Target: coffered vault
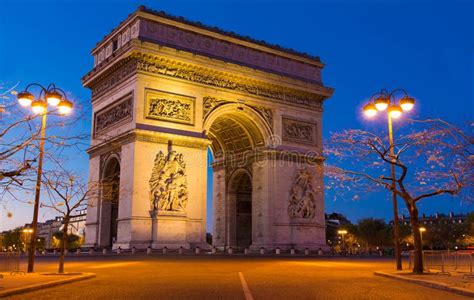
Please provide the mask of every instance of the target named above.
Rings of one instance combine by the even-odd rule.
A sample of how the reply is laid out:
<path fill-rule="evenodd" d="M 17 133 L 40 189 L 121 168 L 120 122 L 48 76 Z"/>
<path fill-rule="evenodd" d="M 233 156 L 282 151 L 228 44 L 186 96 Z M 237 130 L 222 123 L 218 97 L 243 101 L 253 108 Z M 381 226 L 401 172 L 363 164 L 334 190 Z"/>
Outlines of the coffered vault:
<path fill-rule="evenodd" d="M 323 85 L 321 77 L 322 64 L 319 58 L 247 38 L 141 7 L 101 40 L 92 51 L 95 67 L 82 78 L 84 85 L 92 90 L 93 130 L 90 149 L 90 181 L 104 183 L 104 193 L 91 201 L 87 216 L 86 245 L 92 247 L 137 248 L 186 247 L 206 247 L 207 152 L 210 148 L 214 156 L 213 171 L 213 246 L 218 247 L 246 247 L 315 248 L 324 247 L 324 208 L 321 148 L 322 102 L 333 94 L 333 90 Z M 110 187 L 107 170 L 113 170 L 115 194 L 112 203 L 105 195 Z"/>

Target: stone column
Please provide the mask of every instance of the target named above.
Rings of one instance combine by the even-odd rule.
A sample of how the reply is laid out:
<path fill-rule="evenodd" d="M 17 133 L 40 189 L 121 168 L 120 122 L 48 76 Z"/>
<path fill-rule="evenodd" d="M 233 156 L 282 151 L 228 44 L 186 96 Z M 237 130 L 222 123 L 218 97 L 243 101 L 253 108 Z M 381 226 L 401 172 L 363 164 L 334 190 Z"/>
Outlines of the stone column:
<path fill-rule="evenodd" d="M 86 232 L 85 236 L 86 240 L 84 246 L 85 247 L 93 247 L 98 246 L 99 230 L 100 205 L 100 201 L 99 197 L 100 191 L 93 192 L 94 197 L 92 197 L 88 200 L 88 204 L 86 220 Z M 100 179 L 100 156 L 97 155 L 89 158 L 89 180 L 91 187 L 97 189 L 97 184 Z"/>
<path fill-rule="evenodd" d="M 137 233 L 135 222 L 141 222 L 144 218 L 146 222 L 143 227 L 143 239 L 140 239 L 140 242 L 147 246 L 149 237 L 150 236 L 151 226 L 149 215 L 139 216 L 142 218 L 136 218 L 133 214 L 133 209 L 134 201 L 136 201 L 136 191 L 134 185 L 138 178 L 135 173 L 137 166 L 136 146 L 135 142 L 130 142 L 121 146 L 120 176 L 119 195 L 117 239 L 113 246 L 115 250 L 119 247 L 122 249 L 128 249 L 132 247 L 132 242 L 135 238 L 133 235 Z M 140 233 L 142 233 L 142 229 L 140 229 Z"/>
<path fill-rule="evenodd" d="M 214 167 L 213 178 L 213 246 L 215 247 L 222 248 L 227 245 L 227 236 L 226 232 L 228 218 L 227 220 L 226 215 L 226 190 L 225 169 L 222 167 Z"/>
<path fill-rule="evenodd" d="M 275 179 L 273 208 L 274 212 L 273 219 L 275 238 L 274 245 L 283 249 L 286 248 L 314 249 L 325 248 L 325 230 L 324 207 L 324 197 L 322 171 L 317 165 L 307 163 L 303 161 L 298 162 L 284 159 L 275 161 Z M 303 213 L 299 210 L 294 211 L 294 207 L 303 207 L 311 207 Z M 299 204 L 290 207 L 291 201 Z"/>
<path fill-rule="evenodd" d="M 110 246 L 110 237 L 111 231 L 110 233 L 111 225 L 111 203 L 108 201 L 102 201 L 102 199 L 101 198 L 100 205 L 100 220 L 99 227 L 98 246 L 101 247 L 105 247 Z"/>
<path fill-rule="evenodd" d="M 273 209 L 272 204 L 274 195 L 272 191 L 274 184 L 273 168 L 272 167 L 271 160 L 264 158 L 253 163 L 252 166 L 252 217 L 252 249 L 259 249 L 262 247 L 269 248 L 273 247 L 273 232 L 272 228 L 273 218 Z"/>
<path fill-rule="evenodd" d="M 150 247 L 153 248 L 154 248 L 153 242 L 154 244 L 157 240 L 156 237 L 158 230 L 158 220 L 157 222 L 158 211 L 156 210 L 150 210 L 150 216 L 152 220 L 152 225 L 150 239 Z"/>
<path fill-rule="evenodd" d="M 207 182 L 206 171 L 207 139 L 204 143 L 201 139 L 188 141 L 178 136 L 167 136 L 170 140 L 161 138 L 161 133 L 148 132 L 141 137 L 127 144 L 122 147 L 121 194 L 119 209 L 119 238 L 114 247 L 129 248 L 147 248 L 151 244 L 153 248 L 161 248 L 165 246 L 169 248 L 198 246 L 202 248 L 206 246 L 205 241 L 206 186 Z M 166 161 L 155 172 L 164 172 L 164 182 L 159 183 L 166 193 L 180 192 L 174 188 L 169 189 L 165 186 L 177 175 L 178 163 L 175 159 L 179 156 L 185 164 L 184 173 L 187 196 L 184 210 L 161 210 L 155 215 L 150 216 L 150 209 L 152 209 L 152 201 L 150 187 L 150 179 L 154 170 L 156 157 L 160 152 Z M 203 146 L 199 147 L 195 146 L 200 142 Z M 168 156 L 173 151 L 173 157 Z M 172 139 L 175 143 L 168 142 Z"/>

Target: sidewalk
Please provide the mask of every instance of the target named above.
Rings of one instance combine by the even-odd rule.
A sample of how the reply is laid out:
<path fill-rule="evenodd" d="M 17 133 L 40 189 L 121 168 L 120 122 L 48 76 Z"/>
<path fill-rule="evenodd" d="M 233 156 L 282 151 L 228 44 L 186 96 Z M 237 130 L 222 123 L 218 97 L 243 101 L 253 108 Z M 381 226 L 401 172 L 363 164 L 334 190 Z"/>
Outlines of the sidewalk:
<path fill-rule="evenodd" d="M 55 286 L 78 281 L 95 277 L 95 274 L 91 273 L 68 273 L 61 275 L 50 273 L 19 273 L 15 274 L 5 273 L 0 274 L 4 277 L 0 279 L 0 298 L 17 294 L 23 293 Z"/>
<path fill-rule="evenodd" d="M 437 274 L 432 269 L 432 272 L 421 275 L 416 275 L 407 269 L 406 271 L 382 271 L 374 272 L 374 275 L 381 276 L 397 280 L 400 280 L 426 286 L 437 289 L 472 297 L 474 297 L 474 277 L 465 277 L 466 273 L 451 272 L 451 275 L 445 275 Z"/>

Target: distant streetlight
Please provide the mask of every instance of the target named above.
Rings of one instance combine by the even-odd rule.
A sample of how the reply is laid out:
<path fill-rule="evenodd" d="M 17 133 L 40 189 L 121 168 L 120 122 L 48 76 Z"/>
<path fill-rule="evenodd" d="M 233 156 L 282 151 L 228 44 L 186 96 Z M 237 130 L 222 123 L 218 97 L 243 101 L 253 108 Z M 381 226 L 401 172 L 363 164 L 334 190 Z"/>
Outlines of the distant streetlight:
<path fill-rule="evenodd" d="M 338 235 L 339 233 L 342 237 L 342 241 L 343 249 L 347 248 L 345 246 L 345 234 L 347 234 L 347 230 L 338 230 Z"/>
<path fill-rule="evenodd" d="M 57 111 L 62 115 L 70 113 L 74 105 L 68 100 L 64 91 L 53 84 L 51 84 L 47 87 L 34 83 L 27 85 L 24 91 L 18 93 L 17 100 L 22 107 L 31 107 L 32 112 L 42 116 L 41 129 L 41 135 L 39 151 L 37 177 L 35 191 L 35 195 L 33 219 L 32 223 L 28 262 L 28 273 L 34 272 L 34 263 L 36 247 L 36 240 L 41 186 L 42 169 L 43 161 L 46 124 L 48 109 L 48 104 L 54 108 L 53 112 Z M 41 88 L 37 99 L 28 89 L 34 86 Z"/>
<path fill-rule="evenodd" d="M 383 90 L 371 96 L 368 104 L 365 105 L 363 109 L 366 116 L 370 118 L 375 117 L 379 111 L 387 111 L 387 116 L 389 133 L 390 153 L 393 162 L 395 160 L 393 139 L 392 120 L 400 117 L 403 112 L 408 112 L 414 107 L 415 101 L 412 97 L 408 96 L 407 92 L 401 89 L 397 89 L 389 93 L 384 88 Z M 393 212 L 394 218 L 394 238 L 396 262 L 396 266 L 397 270 L 402 270 L 401 251 L 398 217 L 398 207 L 396 194 L 395 190 L 396 186 L 395 179 L 395 165 L 391 163 L 392 191 Z M 395 95 L 397 92 L 401 92 L 404 96 L 396 104 Z"/>
<path fill-rule="evenodd" d="M 25 228 L 21 231 L 25 234 L 25 252 L 29 249 L 28 246 L 29 243 L 28 243 L 30 236 L 31 233 L 33 233 L 33 230 L 30 228 Z M 30 246 L 31 248 L 31 245 Z"/>
<path fill-rule="evenodd" d="M 421 243 L 423 249 L 423 233 L 426 232 L 426 228 L 424 227 L 420 227 L 419 230 L 421 238 Z"/>

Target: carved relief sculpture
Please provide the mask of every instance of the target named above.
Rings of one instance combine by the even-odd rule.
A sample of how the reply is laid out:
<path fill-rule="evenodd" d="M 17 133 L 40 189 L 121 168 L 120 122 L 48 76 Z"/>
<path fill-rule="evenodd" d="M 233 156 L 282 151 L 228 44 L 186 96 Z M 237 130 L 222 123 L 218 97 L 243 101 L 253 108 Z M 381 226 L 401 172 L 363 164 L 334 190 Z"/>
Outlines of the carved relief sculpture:
<path fill-rule="evenodd" d="M 188 195 L 186 173 L 186 166 L 182 155 L 173 150 L 166 155 L 161 151 L 155 157 L 154 165 L 149 183 L 150 193 L 151 211 L 156 212 L 185 212 L 188 199 Z"/>
<path fill-rule="evenodd" d="M 316 124 L 309 122 L 294 119 L 283 117 L 282 121 L 283 125 L 283 140 L 291 142 L 307 144 L 314 145 L 316 144 Z"/>
<path fill-rule="evenodd" d="M 235 103 L 235 101 L 231 101 L 222 99 L 218 99 L 214 97 L 210 96 L 205 96 L 203 99 L 203 121 L 209 114 L 209 113 L 213 111 L 214 109 L 223 104 L 230 103 Z M 265 120 L 272 129 L 273 121 L 273 113 L 271 109 L 263 106 L 261 106 L 245 104 L 246 106 L 250 107 L 260 114 Z"/>
<path fill-rule="evenodd" d="M 94 129 L 94 133 L 98 133 L 110 127 L 119 123 L 124 120 L 132 118 L 132 99 L 130 95 L 127 99 L 122 101 L 115 105 L 110 108 L 106 109 L 95 114 Z"/>
<path fill-rule="evenodd" d="M 259 114 L 263 117 L 270 126 L 272 129 L 273 121 L 273 113 L 271 109 L 263 106 L 252 106 L 253 108 L 257 110 Z"/>
<path fill-rule="evenodd" d="M 181 79 L 216 87 L 223 88 L 258 96 L 270 98 L 285 103 L 307 107 L 320 111 L 322 110 L 322 100 L 326 97 L 319 95 L 305 92 L 297 91 L 272 85 L 253 82 L 242 81 L 213 71 L 186 64 L 180 64 L 160 57 L 151 58 L 139 53 L 134 53 L 116 64 L 123 64 L 123 68 L 110 74 L 91 84 L 93 98 L 97 97 L 126 79 L 137 72 L 143 72 Z M 84 76 L 83 80 L 91 75 Z"/>
<path fill-rule="evenodd" d="M 146 106 L 145 113 L 147 118 L 168 121 L 193 125 L 194 123 L 194 98 L 186 96 L 158 91 L 146 90 Z"/>
<path fill-rule="evenodd" d="M 209 96 L 205 96 L 203 99 L 203 119 L 205 119 L 209 113 L 213 110 L 218 106 L 222 104 L 228 103 L 232 103 L 231 102 L 226 100 L 218 99 L 214 97 Z"/>
<path fill-rule="evenodd" d="M 137 70 L 157 74 L 183 79 L 216 87 L 229 89 L 254 95 L 266 97 L 297 105 L 307 106 L 321 110 L 323 97 L 315 94 L 299 92 L 294 92 L 288 89 L 278 87 L 269 85 L 260 85 L 257 83 L 251 83 L 235 81 L 230 77 L 212 71 L 183 64 L 177 65 L 163 59 L 148 60 L 142 59 L 137 53 L 138 59 Z"/>
<path fill-rule="evenodd" d="M 261 69 L 275 73 L 290 76 L 317 83 L 321 83 L 321 66 L 319 66 L 289 59 L 280 55 L 271 54 L 255 49 L 202 34 L 181 29 L 177 27 L 165 24 L 143 20 L 144 26 L 141 27 L 140 32 L 146 39 L 175 46 L 179 49 L 186 49 L 192 52 L 198 51 L 202 53 L 227 60 L 235 61 L 240 64 L 250 65 L 254 68 Z M 319 58 L 312 57 L 312 59 L 319 62 Z"/>
<path fill-rule="evenodd" d="M 311 219 L 315 217 L 315 208 L 316 192 L 312 186 L 313 174 L 308 170 L 300 170 L 296 176 L 293 186 L 291 190 L 290 199 L 290 205 L 289 203 L 288 211 L 290 218 L 306 218 Z"/>

